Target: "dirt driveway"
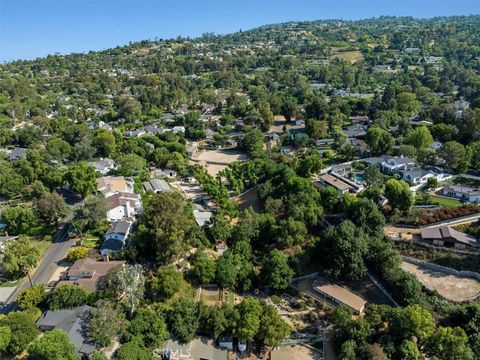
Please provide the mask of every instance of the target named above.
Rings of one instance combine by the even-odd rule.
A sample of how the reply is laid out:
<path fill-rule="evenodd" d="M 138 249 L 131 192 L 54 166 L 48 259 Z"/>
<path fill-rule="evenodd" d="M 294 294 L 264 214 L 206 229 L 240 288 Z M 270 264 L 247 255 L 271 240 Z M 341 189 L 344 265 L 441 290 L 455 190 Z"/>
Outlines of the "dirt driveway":
<path fill-rule="evenodd" d="M 404 261 L 401 266 L 402 269 L 415 275 L 424 286 L 428 289 L 437 291 L 443 298 L 456 302 L 460 302 L 467 301 L 480 296 L 480 282 L 474 279 L 452 275 L 440 271 L 428 269 L 419 265 L 412 264 Z"/>

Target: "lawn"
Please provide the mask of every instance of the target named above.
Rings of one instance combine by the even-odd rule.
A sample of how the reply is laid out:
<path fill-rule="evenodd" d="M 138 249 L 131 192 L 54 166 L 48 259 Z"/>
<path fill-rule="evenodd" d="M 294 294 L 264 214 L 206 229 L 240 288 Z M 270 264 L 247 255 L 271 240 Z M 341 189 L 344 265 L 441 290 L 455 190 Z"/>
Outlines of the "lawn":
<path fill-rule="evenodd" d="M 31 243 L 39 252 L 40 253 L 40 257 L 43 256 L 44 253 L 51 244 L 51 241 L 43 240 L 32 240 Z"/>
<path fill-rule="evenodd" d="M 19 285 L 23 279 L 17 279 L 19 280 L 9 281 L 0 281 L 0 287 L 15 287 Z"/>
<path fill-rule="evenodd" d="M 338 58 L 351 63 L 355 63 L 363 59 L 363 54 L 359 51 L 343 51 L 337 53 L 332 56 L 334 58 Z"/>
<path fill-rule="evenodd" d="M 446 207 L 457 207 L 462 205 L 462 204 L 459 200 L 451 198 L 441 197 L 442 196 L 431 195 L 430 198 L 433 203 L 438 203 L 439 206 Z"/>
<path fill-rule="evenodd" d="M 93 248 L 95 249 L 100 248 L 100 247 L 102 243 L 102 238 L 98 236 L 93 235 L 89 233 L 87 233 L 84 238 L 82 244 L 82 246 L 89 248 Z"/>

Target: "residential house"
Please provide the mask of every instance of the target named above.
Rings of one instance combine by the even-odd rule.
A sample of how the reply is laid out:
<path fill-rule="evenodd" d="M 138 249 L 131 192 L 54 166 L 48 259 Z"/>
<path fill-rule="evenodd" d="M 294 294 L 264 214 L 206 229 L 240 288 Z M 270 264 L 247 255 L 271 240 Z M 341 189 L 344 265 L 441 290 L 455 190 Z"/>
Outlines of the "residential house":
<path fill-rule="evenodd" d="M 156 177 L 165 177 L 170 178 L 172 179 L 177 177 L 178 175 L 178 174 L 175 170 L 169 169 L 155 169 L 153 172 L 153 176 Z"/>
<path fill-rule="evenodd" d="M 94 167 L 96 171 L 97 172 L 103 175 L 106 175 L 111 171 L 116 169 L 115 161 L 113 159 L 105 158 L 101 158 L 101 159 L 97 161 L 89 162 L 88 165 Z"/>
<path fill-rule="evenodd" d="M 229 350 L 217 348 L 213 340 L 202 338 L 197 338 L 186 344 L 181 344 L 177 341 L 173 340 L 168 340 L 165 345 L 165 348 L 160 350 L 158 356 L 163 357 L 169 360 L 227 360 Z"/>
<path fill-rule="evenodd" d="M 460 185 L 447 185 L 442 188 L 442 195 L 457 198 L 471 203 L 480 204 L 480 188 L 474 188 L 466 186 Z"/>
<path fill-rule="evenodd" d="M 136 137 L 138 138 L 144 136 L 146 133 L 147 132 L 143 129 L 137 129 L 135 130 L 129 130 L 125 131 L 124 135 L 127 137 Z"/>
<path fill-rule="evenodd" d="M 12 149 L 7 149 L 5 152 L 5 157 L 4 155 L 5 160 L 12 161 L 17 161 L 21 159 L 21 158 L 25 158 L 27 155 L 28 149 L 24 148 L 16 148 Z"/>
<path fill-rule="evenodd" d="M 456 230 L 450 227 L 444 226 L 445 227 L 425 228 L 421 229 L 421 236 L 423 240 L 431 242 L 435 245 L 449 247 L 453 247 L 459 249 L 463 249 L 474 248 L 478 246 L 478 243 L 476 238 L 470 235 Z"/>
<path fill-rule="evenodd" d="M 368 126 L 366 125 L 358 124 L 354 124 L 347 127 L 342 132 L 346 135 L 347 139 L 354 139 L 358 137 L 366 135 L 366 130 L 367 132 Z"/>
<path fill-rule="evenodd" d="M 146 181 L 142 183 L 143 187 L 146 192 L 151 191 L 157 193 L 165 191 L 169 191 L 171 188 L 169 184 L 165 180 L 161 179 L 151 179 L 153 180 Z"/>
<path fill-rule="evenodd" d="M 141 200 L 137 194 L 133 193 L 120 192 L 112 195 L 106 198 L 105 200 L 107 211 L 107 220 L 111 222 L 116 221 L 127 219 L 133 219 L 136 215 L 141 213 L 142 207 Z"/>
<path fill-rule="evenodd" d="M 185 133 L 186 130 L 184 126 L 175 126 L 170 130 L 175 134 L 176 134 L 180 132 L 183 133 Z"/>
<path fill-rule="evenodd" d="M 382 162 L 381 161 L 380 167 L 381 171 L 388 174 L 394 174 L 407 169 L 415 166 L 416 165 L 415 160 L 411 159 L 407 157 L 399 156 L 401 157 L 390 157 L 386 160 Z"/>
<path fill-rule="evenodd" d="M 330 174 L 325 174 L 320 176 L 318 181 L 320 185 L 324 187 L 331 186 L 340 194 L 344 194 L 350 192 L 355 192 L 355 191 L 354 187 L 341 180 L 334 176 Z"/>
<path fill-rule="evenodd" d="M 64 331 L 68 336 L 70 340 L 74 345 L 77 353 L 80 356 L 89 356 L 96 350 L 96 346 L 94 342 L 88 335 L 88 327 L 91 316 L 92 307 L 85 305 L 83 306 L 71 309 L 59 310 L 51 310 L 47 311 L 37 320 L 37 324 L 40 330 L 45 331 L 50 331 L 58 329 Z"/>
<path fill-rule="evenodd" d="M 100 178 L 96 179 L 97 185 L 97 190 L 102 193 L 106 198 L 117 193 L 122 192 L 133 192 L 133 182 L 128 180 L 122 176 L 105 176 Z"/>
<path fill-rule="evenodd" d="M 125 221 L 117 221 L 112 223 L 107 231 L 104 236 L 104 240 L 102 245 L 100 249 L 100 253 L 102 256 L 106 256 L 110 254 L 115 254 L 123 248 L 130 233 L 132 223 Z"/>
<path fill-rule="evenodd" d="M 79 286 L 85 290 L 90 292 L 94 292 L 100 289 L 102 285 L 102 279 L 108 272 L 110 270 L 118 266 L 124 265 L 127 261 L 97 261 L 91 258 L 85 258 L 76 261 L 67 272 L 66 279 L 59 282 L 58 286 L 65 284 L 74 284 Z"/>
<path fill-rule="evenodd" d="M 202 206 L 198 204 L 194 204 L 194 208 L 193 213 L 195 220 L 198 226 L 204 226 L 210 220 L 213 215 L 211 211 L 205 211 L 203 207 Z"/>
<path fill-rule="evenodd" d="M 313 289 L 320 294 L 329 300 L 337 304 L 346 306 L 352 310 L 357 314 L 361 314 L 363 311 L 367 302 L 366 300 L 347 289 L 329 281 L 322 278 L 320 278 L 315 280 L 312 284 Z"/>
<path fill-rule="evenodd" d="M 421 168 L 416 167 L 414 168 L 400 171 L 404 180 L 414 185 L 426 184 L 428 180 L 428 179 L 433 177 L 436 178 L 435 174 L 427 170 L 425 170 Z"/>

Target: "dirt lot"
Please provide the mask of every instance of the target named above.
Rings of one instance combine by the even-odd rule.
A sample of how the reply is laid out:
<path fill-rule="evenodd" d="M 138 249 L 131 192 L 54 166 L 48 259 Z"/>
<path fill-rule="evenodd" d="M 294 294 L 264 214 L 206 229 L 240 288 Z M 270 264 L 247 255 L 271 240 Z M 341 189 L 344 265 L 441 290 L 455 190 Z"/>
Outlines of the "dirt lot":
<path fill-rule="evenodd" d="M 247 156 L 243 153 L 238 151 L 232 150 L 207 150 L 199 153 L 196 157 L 192 158 L 192 160 L 205 166 L 210 175 L 216 176 L 219 172 L 225 168 L 231 163 L 237 161 L 243 161 L 247 160 Z"/>
<path fill-rule="evenodd" d="M 292 346 L 284 346 L 278 347 L 272 351 L 271 356 L 271 360 L 309 360 L 318 359 L 318 360 L 323 358 L 320 351 L 315 351 L 305 346 L 301 345 L 296 345 Z"/>
<path fill-rule="evenodd" d="M 269 132 L 273 133 L 277 133 L 279 134 L 283 133 L 283 129 L 285 125 L 285 127 L 287 131 L 304 129 L 305 125 L 297 125 L 293 122 L 287 123 L 287 122 L 283 116 L 275 116 L 275 120 L 274 124 L 270 128 Z"/>
<path fill-rule="evenodd" d="M 437 271 L 431 270 L 421 266 L 412 264 L 404 261 L 401 266 L 403 270 L 407 271 L 415 275 L 424 286 L 429 289 L 435 290 L 443 297 L 451 301 L 460 302 L 471 300 L 472 298 L 480 296 L 480 282 L 471 278 L 460 277 Z"/>

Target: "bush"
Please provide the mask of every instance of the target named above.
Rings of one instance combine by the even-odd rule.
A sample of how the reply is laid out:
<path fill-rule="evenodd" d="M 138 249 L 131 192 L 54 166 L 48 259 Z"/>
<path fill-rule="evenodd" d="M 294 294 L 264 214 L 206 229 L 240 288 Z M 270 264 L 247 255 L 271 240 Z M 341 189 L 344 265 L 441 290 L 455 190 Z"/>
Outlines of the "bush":
<path fill-rule="evenodd" d="M 64 309 L 68 309 L 84 305 L 88 302 L 89 298 L 89 293 L 83 289 L 76 285 L 70 284 L 66 284 L 56 288 L 51 292 L 49 294 L 47 298 L 47 305 L 49 309 L 53 310 Z"/>
<path fill-rule="evenodd" d="M 19 308 L 23 310 L 36 307 L 44 300 L 46 296 L 46 289 L 44 285 L 34 285 L 33 287 L 22 290 L 18 296 L 18 302 Z"/>
<path fill-rule="evenodd" d="M 76 247 L 72 249 L 71 249 L 66 257 L 68 261 L 74 262 L 80 259 L 81 259 L 85 258 L 88 252 L 88 248 L 84 247 Z"/>

